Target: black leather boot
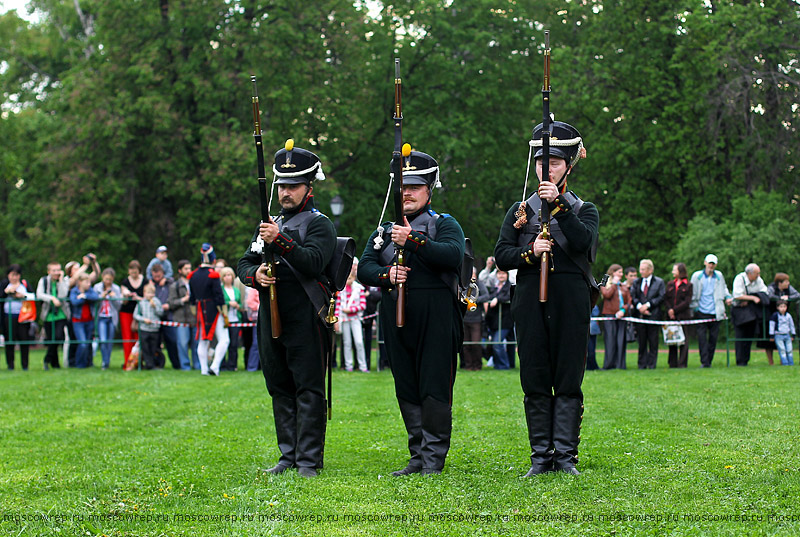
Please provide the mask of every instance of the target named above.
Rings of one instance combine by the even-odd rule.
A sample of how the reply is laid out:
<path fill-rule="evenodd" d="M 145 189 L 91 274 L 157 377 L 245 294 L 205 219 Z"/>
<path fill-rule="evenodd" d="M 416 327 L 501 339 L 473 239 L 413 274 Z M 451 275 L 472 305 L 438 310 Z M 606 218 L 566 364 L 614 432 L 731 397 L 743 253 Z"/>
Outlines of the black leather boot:
<path fill-rule="evenodd" d="M 554 404 L 553 426 L 554 460 L 554 469 L 574 475 L 581 475 L 576 467 L 578 460 L 578 445 L 580 441 L 580 431 L 583 414 L 583 404 L 581 399 L 572 397 L 556 397 Z"/>
<path fill-rule="evenodd" d="M 272 400 L 274 419 L 279 450 L 282 452 L 277 465 L 271 468 L 265 470 L 265 472 L 278 475 L 295 466 L 296 447 L 297 439 L 297 411 L 295 399 L 283 396 L 274 396 Z"/>
<path fill-rule="evenodd" d="M 452 413 L 450 404 L 435 400 L 431 397 L 426 397 L 422 403 L 422 441 L 421 446 L 422 464 L 421 475 L 441 474 L 450 445 L 452 426 Z"/>
<path fill-rule="evenodd" d="M 399 408 L 408 434 L 408 446 L 410 454 L 410 458 L 406 467 L 400 470 L 392 472 L 392 476 L 402 476 L 421 472 L 422 466 L 421 445 L 422 441 L 422 406 L 398 399 Z"/>
<path fill-rule="evenodd" d="M 317 470 L 323 468 L 324 447 L 327 418 L 327 413 L 324 396 L 305 391 L 297 397 L 297 445 L 296 464 L 299 474 L 304 477 L 312 477 L 317 475 Z"/>
<path fill-rule="evenodd" d="M 531 450 L 531 467 L 523 477 L 527 478 L 533 476 L 553 471 L 553 445 L 552 414 L 553 398 L 549 396 L 537 395 L 537 396 L 524 396 L 524 406 Z"/>

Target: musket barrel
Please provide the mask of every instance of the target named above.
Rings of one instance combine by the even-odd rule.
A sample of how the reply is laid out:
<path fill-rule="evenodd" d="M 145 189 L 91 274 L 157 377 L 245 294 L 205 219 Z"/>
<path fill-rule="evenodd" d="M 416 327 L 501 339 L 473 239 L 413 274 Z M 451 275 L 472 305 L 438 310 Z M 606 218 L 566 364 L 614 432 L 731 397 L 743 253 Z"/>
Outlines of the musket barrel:
<path fill-rule="evenodd" d="M 259 190 L 262 222 L 271 222 L 272 220 L 269 214 L 269 199 L 267 195 L 266 176 L 264 160 L 260 115 L 256 76 L 251 74 L 251 81 L 253 85 L 252 105 L 254 124 L 254 140 L 256 148 Z M 282 334 L 282 325 L 278 308 L 276 286 L 270 284 L 269 290 L 270 318 L 272 337 L 277 338 Z M 274 277 L 274 256 L 267 254 L 267 245 L 263 245 L 262 260 L 267 266 L 267 276 Z"/>
<path fill-rule="evenodd" d="M 550 131 L 551 127 L 549 107 L 550 101 L 550 57 L 549 30 L 545 30 L 544 71 L 542 93 L 543 110 L 542 133 L 542 181 L 549 181 L 550 139 Z M 549 252 L 544 252 L 541 257 L 540 272 L 539 301 L 543 303 L 548 301 L 549 277 L 551 258 Z M 539 216 L 542 236 L 545 240 L 550 238 L 550 211 L 546 200 L 541 200 Z"/>
<path fill-rule="evenodd" d="M 400 75 L 400 59 L 395 57 L 395 102 L 393 119 L 395 132 L 394 149 L 392 155 L 393 187 L 395 214 L 395 223 L 403 224 L 403 194 L 402 189 L 403 185 L 402 174 L 402 108 L 401 95 L 402 83 Z M 401 283 L 397 285 L 396 320 L 396 326 L 401 327 L 405 326 L 406 292 L 405 284 Z M 397 263 L 401 267 L 405 263 L 403 248 L 396 247 Z"/>

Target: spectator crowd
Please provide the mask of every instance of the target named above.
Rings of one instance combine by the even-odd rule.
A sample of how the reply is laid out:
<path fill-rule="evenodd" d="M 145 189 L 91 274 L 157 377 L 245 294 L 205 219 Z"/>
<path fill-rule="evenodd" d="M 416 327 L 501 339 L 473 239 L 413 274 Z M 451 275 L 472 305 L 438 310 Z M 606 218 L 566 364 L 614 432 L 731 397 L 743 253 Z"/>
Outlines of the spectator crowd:
<path fill-rule="evenodd" d="M 173 268 L 166 246 L 160 246 L 144 270 L 138 260 L 129 261 L 126 276 L 120 281 L 114 268 L 102 269 L 94 253 L 83 256 L 82 262 L 50 263 L 35 286 L 26 278 L 20 265 L 12 263 L 0 285 L 2 304 L 0 318 L 7 367 L 14 370 L 17 348 L 22 370 L 28 370 L 30 344 L 43 341 L 46 346 L 43 369 L 60 367 L 59 351 L 63 348 L 64 364 L 76 368 L 93 367 L 99 351 L 101 369 L 110 368 L 114 343 L 122 343 L 124 369 L 159 369 L 168 361 L 173 369 L 200 370 L 207 374 L 239 370 L 242 351 L 241 369 L 260 370 L 255 324 L 260 300 L 257 291 L 242 284 L 225 260 L 212 257 L 207 266 L 218 274 L 225 304 L 219 308 L 220 331 L 207 334 L 191 290 L 192 262 L 182 259 Z M 714 254 L 706 255 L 702 268 L 689 274 L 685 263 L 674 263 L 669 281 L 656 276 L 653 261 L 643 258 L 637 267 L 612 264 L 607 268 L 608 281 L 601 289 L 601 302 L 593 308 L 586 369 L 627 369 L 627 345 L 636 346 L 638 369 L 655 369 L 661 344 L 667 345 L 669 368 L 685 368 L 688 364 L 688 340 L 696 336 L 702 369 L 712 366 L 723 320 L 733 324 L 736 365 L 747 366 L 753 344 L 764 349 L 768 363 L 772 366 L 776 348 L 782 365 L 793 365 L 792 343 L 797 329 L 792 314 L 800 297 L 786 273 L 778 272 L 767 285 L 757 264 L 750 263 L 728 283 Z M 516 367 L 515 329 L 509 305 L 516 274 L 498 270 L 491 255 L 481 270 L 474 269 L 471 301 L 476 305 L 465 313 L 461 369 L 480 370 L 484 365 L 501 370 Z M 362 285 L 356 278 L 357 259 L 345 288 L 337 296 L 335 329 L 342 344 L 340 364 L 344 370 L 370 372 L 373 341 L 382 341 L 380 323 L 376 318 L 381 289 Z M 597 362 L 597 337 L 601 334 L 604 348 L 602 365 Z M 380 344 L 378 369 L 389 367 Z"/>
<path fill-rule="evenodd" d="M 110 368 L 114 343 L 121 343 L 123 355 L 122 367 L 129 370 L 134 368 L 151 369 L 164 368 L 168 359 L 172 368 L 181 370 L 202 369 L 198 352 L 198 329 L 197 300 L 192 295 L 189 284 L 193 268 L 190 260 L 179 260 L 174 270 L 166 246 L 160 246 L 144 271 L 138 259 L 128 262 L 127 275 L 119 282 L 114 268 L 102 269 L 94 253 L 85 255 L 81 262 L 71 261 L 62 266 L 59 262 L 48 263 L 46 275 L 40 278 L 35 287 L 25 278 L 20 265 L 12 263 L 0 285 L 2 339 L 8 369 L 15 369 L 16 348 L 19 348 L 21 369 L 29 368 L 29 346 L 42 340 L 45 345 L 44 370 L 61 367 L 60 351 L 65 366 L 77 368 L 93 367 L 99 351 L 101 369 Z M 259 305 L 258 292 L 242 285 L 224 259 L 214 259 L 209 268 L 218 274 L 225 303 L 219 309 L 220 316 L 217 320 L 224 329 L 224 337 L 210 340 L 210 345 L 226 352 L 217 368 L 210 368 L 215 375 L 220 371 L 236 371 L 239 367 L 239 348 L 243 351 L 242 368 L 253 372 L 260 368 L 254 325 Z M 216 339 L 227 339 L 230 344 L 223 350 Z"/>

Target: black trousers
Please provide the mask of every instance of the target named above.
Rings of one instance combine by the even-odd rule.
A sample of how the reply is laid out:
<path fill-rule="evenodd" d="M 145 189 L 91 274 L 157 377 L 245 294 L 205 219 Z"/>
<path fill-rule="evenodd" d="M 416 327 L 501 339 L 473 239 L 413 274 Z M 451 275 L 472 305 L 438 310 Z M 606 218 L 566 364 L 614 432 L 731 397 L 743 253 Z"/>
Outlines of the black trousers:
<path fill-rule="evenodd" d="M 520 363 L 520 375 L 523 392 L 528 396 L 552 396 L 573 398 L 583 400 L 581 387 L 587 353 L 591 307 L 588 286 L 581 274 L 554 273 L 550 276 L 548 301 L 542 304 L 538 299 L 538 274 L 518 278 L 517 289 L 512 300 L 512 316 L 516 326 Z"/>
<path fill-rule="evenodd" d="M 670 368 L 686 368 L 688 363 L 688 343 L 684 343 L 683 345 L 670 345 L 668 349 L 668 363 Z"/>
<path fill-rule="evenodd" d="M 698 341 L 701 365 L 703 367 L 710 367 L 715 353 L 720 325 L 719 320 L 706 323 L 701 323 L 696 325 L 696 330 Z M 716 314 L 708 314 L 700 312 L 695 312 L 695 319 L 716 319 Z"/>
<path fill-rule="evenodd" d="M 140 361 L 143 369 L 153 369 L 157 364 L 157 358 L 156 353 L 158 352 L 159 340 L 159 332 L 147 332 L 140 329 L 139 334 L 140 356 Z"/>
<path fill-rule="evenodd" d="M 258 332 L 258 343 L 262 369 L 268 391 L 271 396 L 282 396 L 294 399 L 307 391 L 324 398 L 325 391 L 326 358 L 329 344 L 329 333 L 317 316 L 311 303 L 307 298 L 301 286 L 284 284 L 279 294 L 279 308 L 282 325 L 282 334 L 277 338 L 272 338 L 269 311 L 269 302 L 263 293 L 259 311 Z"/>
<path fill-rule="evenodd" d="M 637 328 L 639 348 L 638 357 L 638 369 L 656 369 L 657 357 L 659 341 L 661 334 L 661 329 L 660 325 L 643 324 L 639 323 Z"/>
<path fill-rule="evenodd" d="M 47 343 L 47 349 L 44 360 L 44 363 L 54 368 L 59 368 L 58 350 L 63 344 L 65 337 L 64 330 L 67 324 L 67 319 L 62 319 L 56 321 L 44 323 L 45 332 L 47 340 L 54 343 Z"/>
<path fill-rule="evenodd" d="M 20 362 L 23 370 L 27 370 L 28 366 L 29 344 L 27 343 L 29 339 L 29 332 L 31 324 L 27 322 L 22 324 L 18 322 L 19 314 L 6 314 L 4 320 L 5 326 L 2 328 L 6 338 L 5 347 L 5 353 L 7 365 L 9 370 L 13 370 L 15 359 L 15 345 L 19 345 L 20 351 Z"/>
<path fill-rule="evenodd" d="M 77 339 L 75 334 L 72 322 L 69 319 L 66 323 L 69 338 L 71 342 L 68 347 L 68 353 L 67 362 L 69 367 L 76 367 L 76 355 L 79 345 L 73 342 Z"/>
<path fill-rule="evenodd" d="M 250 354 L 250 350 L 253 342 L 253 327 L 241 327 L 241 338 L 242 346 L 244 350 L 244 362 L 245 370 L 247 367 L 247 361 Z M 244 322 L 249 322 L 246 318 Z"/>
<path fill-rule="evenodd" d="M 387 352 L 394 379 L 397 399 L 419 406 L 428 397 L 449 405 L 452 401 L 452 390 L 457 369 L 457 355 L 463 323 L 453 293 L 446 288 L 418 289 L 407 289 L 406 322 L 403 328 L 396 328 L 396 301 L 388 299 L 381 300 L 381 314 L 384 324 Z"/>
<path fill-rule="evenodd" d="M 754 320 L 735 327 L 735 348 L 736 362 L 737 366 L 746 366 L 749 362 L 752 344 L 755 337 L 760 320 Z"/>

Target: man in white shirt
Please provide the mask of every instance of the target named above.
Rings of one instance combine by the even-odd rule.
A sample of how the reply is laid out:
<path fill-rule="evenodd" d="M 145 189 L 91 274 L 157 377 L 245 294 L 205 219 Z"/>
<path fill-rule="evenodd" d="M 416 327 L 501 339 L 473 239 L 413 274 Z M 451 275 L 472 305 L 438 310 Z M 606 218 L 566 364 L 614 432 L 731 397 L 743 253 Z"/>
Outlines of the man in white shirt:
<path fill-rule="evenodd" d="M 736 276 L 733 283 L 733 295 L 734 303 L 732 313 L 735 331 L 735 350 L 737 366 L 746 366 L 749 361 L 752 342 L 756 335 L 759 323 L 763 321 L 763 305 L 769 301 L 766 295 L 768 290 L 760 275 L 760 268 L 756 263 L 751 263 L 746 266 L 745 271 Z"/>

